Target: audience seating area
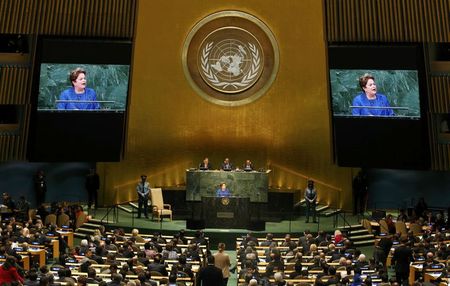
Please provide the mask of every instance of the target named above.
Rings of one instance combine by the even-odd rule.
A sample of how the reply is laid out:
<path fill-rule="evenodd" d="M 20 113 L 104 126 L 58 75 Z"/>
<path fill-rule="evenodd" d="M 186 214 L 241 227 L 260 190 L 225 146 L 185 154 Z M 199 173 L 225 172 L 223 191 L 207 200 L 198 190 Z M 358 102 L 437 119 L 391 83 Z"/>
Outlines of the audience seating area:
<path fill-rule="evenodd" d="M 19 268 L 30 283 L 37 279 L 50 280 L 49 284 L 64 285 L 118 285 L 123 282 L 130 286 L 151 285 L 168 285 L 168 280 L 176 280 L 177 285 L 196 285 L 198 272 L 207 265 L 207 257 L 212 255 L 208 239 L 202 231 L 197 231 L 194 236 L 187 236 L 183 229 L 173 236 L 162 233 L 144 234 L 135 229 L 128 233 L 119 228 L 108 231 L 103 226 L 74 245 L 72 226 L 86 220 L 84 213 L 77 206 L 71 217 L 66 205 L 56 207 L 43 217 L 43 211 L 31 211 L 28 220 L 16 221 L 15 216 L 3 217 L 0 253 L 0 264 L 9 256 L 15 256 Z M 409 247 L 413 254 L 413 260 L 409 265 L 408 285 L 417 285 L 424 282 L 447 286 L 449 280 L 450 234 L 447 230 L 447 223 L 427 223 L 419 220 L 394 219 L 389 215 L 378 221 L 363 220 L 362 225 L 370 230 L 376 237 L 372 252 L 368 257 L 348 239 L 345 232 L 337 230 L 331 235 L 324 232 L 312 233 L 306 230 L 302 233 L 275 235 L 270 233 L 254 235 L 250 232 L 244 237 L 236 237 L 235 244 L 236 260 L 231 269 L 237 277 L 237 285 L 395 285 L 395 251 L 401 246 Z"/>

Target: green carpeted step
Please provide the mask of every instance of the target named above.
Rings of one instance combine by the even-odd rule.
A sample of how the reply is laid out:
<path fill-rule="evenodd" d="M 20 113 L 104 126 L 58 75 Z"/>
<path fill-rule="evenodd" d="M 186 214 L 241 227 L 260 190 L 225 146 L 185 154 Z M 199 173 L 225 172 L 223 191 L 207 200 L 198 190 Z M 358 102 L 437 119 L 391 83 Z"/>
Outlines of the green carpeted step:
<path fill-rule="evenodd" d="M 95 231 L 95 229 L 86 228 L 82 227 L 79 228 L 75 231 L 81 233 L 86 233 L 93 234 Z"/>
<path fill-rule="evenodd" d="M 366 240 L 370 239 L 374 239 L 374 235 L 372 234 L 365 234 L 365 235 L 349 236 L 349 239 L 352 241 Z"/>
<path fill-rule="evenodd" d="M 316 206 L 316 212 L 319 213 L 320 213 L 330 208 L 330 206 L 328 205 L 320 205 Z"/>
<path fill-rule="evenodd" d="M 83 227 L 87 228 L 86 227 L 90 228 L 97 229 L 101 227 L 101 224 L 96 224 L 92 223 L 92 220 L 88 220 L 90 221 L 85 223 L 84 222 Z"/>
<path fill-rule="evenodd" d="M 118 206 L 119 209 L 128 213 L 132 213 L 134 208 L 138 209 L 136 208 L 138 207 L 133 206 L 136 204 L 132 203 L 130 203 L 128 204 L 132 207 L 130 208 L 129 206 L 119 205 Z"/>
<path fill-rule="evenodd" d="M 353 225 L 340 227 L 337 227 L 341 230 L 343 230 L 347 231 L 355 229 L 356 231 L 356 229 L 360 229 L 363 228 L 361 224 L 357 224 Z"/>
<path fill-rule="evenodd" d="M 368 234 L 368 230 L 366 229 L 358 229 L 356 230 L 351 230 L 349 231 L 349 235 L 351 236 L 355 235 Z"/>
<path fill-rule="evenodd" d="M 356 241 L 352 243 L 356 246 L 373 246 L 374 244 L 374 240 L 362 240 L 360 241 Z"/>
<path fill-rule="evenodd" d="M 335 215 L 341 212 L 343 210 L 339 209 L 330 209 L 332 208 L 329 209 L 322 213 L 323 216 L 328 217 Z"/>
<path fill-rule="evenodd" d="M 88 222 L 90 222 L 101 225 L 106 224 L 111 224 L 115 222 L 113 221 L 101 220 L 96 218 L 92 218 L 88 220 L 90 221 Z"/>

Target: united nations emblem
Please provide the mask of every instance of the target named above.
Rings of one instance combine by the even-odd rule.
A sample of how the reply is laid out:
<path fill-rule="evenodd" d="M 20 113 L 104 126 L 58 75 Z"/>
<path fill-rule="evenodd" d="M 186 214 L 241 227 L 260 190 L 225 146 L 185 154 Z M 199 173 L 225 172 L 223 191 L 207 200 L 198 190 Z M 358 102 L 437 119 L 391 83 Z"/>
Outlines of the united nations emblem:
<path fill-rule="evenodd" d="M 222 205 L 227 206 L 230 202 L 229 198 L 225 197 L 224 196 L 221 200 Z"/>
<path fill-rule="evenodd" d="M 262 73 L 264 65 L 264 60 L 261 47 L 256 39 L 246 31 L 238 28 L 230 27 L 215 31 L 206 38 L 201 47 L 198 57 L 201 76 L 206 83 L 213 88 L 221 92 L 228 93 L 238 93 L 251 87 L 259 78 Z M 217 42 L 214 41 L 214 36 L 219 32 Z M 224 38 L 224 32 L 228 33 L 230 38 Z"/>
<path fill-rule="evenodd" d="M 222 105 L 235 106 L 244 104 L 254 101 L 266 92 L 275 78 L 278 68 L 278 49 L 276 41 L 269 28 L 260 20 L 249 14 L 237 11 L 223 11 L 208 16 L 195 25 L 187 37 L 183 51 L 183 65 L 186 77 L 191 85 L 201 96 L 209 101 Z"/>

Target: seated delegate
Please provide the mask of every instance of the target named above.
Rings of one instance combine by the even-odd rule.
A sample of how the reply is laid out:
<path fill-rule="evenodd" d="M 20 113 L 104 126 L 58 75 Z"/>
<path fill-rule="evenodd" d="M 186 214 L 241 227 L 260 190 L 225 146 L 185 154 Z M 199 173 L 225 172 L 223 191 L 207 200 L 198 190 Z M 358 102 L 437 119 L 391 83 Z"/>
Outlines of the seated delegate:
<path fill-rule="evenodd" d="M 212 168 L 212 166 L 210 162 L 209 161 L 208 157 L 205 157 L 203 161 L 199 164 L 199 170 L 211 170 Z"/>
<path fill-rule="evenodd" d="M 254 169 L 251 161 L 247 159 L 243 166 L 243 170 L 246 171 L 253 171 Z"/>
<path fill-rule="evenodd" d="M 225 171 L 229 171 L 233 170 L 233 166 L 230 161 L 229 158 L 225 158 L 225 159 L 221 166 L 221 170 Z"/>

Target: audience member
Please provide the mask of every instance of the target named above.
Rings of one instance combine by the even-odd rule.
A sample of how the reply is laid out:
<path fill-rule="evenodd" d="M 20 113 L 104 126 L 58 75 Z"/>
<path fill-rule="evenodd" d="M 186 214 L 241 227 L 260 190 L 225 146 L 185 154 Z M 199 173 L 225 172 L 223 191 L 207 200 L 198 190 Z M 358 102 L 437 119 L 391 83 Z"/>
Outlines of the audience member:
<path fill-rule="evenodd" d="M 230 276 L 230 271 L 229 266 L 230 268 L 231 264 L 229 256 L 225 251 L 225 244 L 223 243 L 219 243 L 218 246 L 218 251 L 214 254 L 215 266 L 220 269 L 222 270 L 223 280 L 223 285 L 226 286 L 228 282 L 228 280 Z"/>
<path fill-rule="evenodd" d="M 224 280 L 223 277 L 222 270 L 216 267 L 215 265 L 215 261 L 214 256 L 208 256 L 207 259 L 207 266 L 200 268 L 199 273 L 198 271 L 197 281 L 196 285 L 200 286 L 216 286 L 223 285 Z"/>

